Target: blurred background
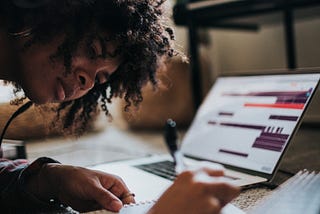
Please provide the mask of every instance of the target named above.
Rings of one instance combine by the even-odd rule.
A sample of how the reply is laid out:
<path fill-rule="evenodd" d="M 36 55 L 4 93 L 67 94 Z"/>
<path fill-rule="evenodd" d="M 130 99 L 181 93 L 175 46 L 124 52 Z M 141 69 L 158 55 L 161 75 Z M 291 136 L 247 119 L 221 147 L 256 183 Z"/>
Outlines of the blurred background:
<path fill-rule="evenodd" d="M 196 72 L 199 78 L 199 83 L 196 89 L 200 95 L 197 99 L 202 100 L 214 82 L 217 76 L 228 74 L 283 72 L 292 67 L 288 61 L 287 20 L 291 21 L 291 30 L 294 47 L 294 69 L 312 69 L 320 66 L 320 6 L 319 1 L 290 1 L 297 2 L 297 7 L 290 6 L 290 14 L 284 5 L 269 10 L 265 9 L 273 7 L 270 2 L 282 2 L 280 1 L 253 1 L 209 0 L 199 1 L 167 0 L 165 9 L 176 36 L 176 48 L 185 54 L 189 59 L 190 63 L 183 61 L 181 57 L 176 57 L 169 61 L 165 72 L 160 72 L 159 77 L 162 83 L 156 92 L 149 84 L 143 91 L 144 100 L 138 109 L 132 109 L 128 114 L 123 111 L 125 103 L 119 99 L 114 99 L 113 103 L 108 106 L 113 117 L 111 122 L 104 114 L 98 115 L 86 134 L 79 138 L 61 136 L 61 126 L 48 131 L 48 121 L 53 118 L 55 112 L 46 112 L 45 110 L 33 107 L 15 119 L 10 126 L 5 137 L 9 139 L 22 140 L 27 143 L 27 157 L 31 160 L 39 156 L 47 155 L 58 159 L 62 162 L 74 164 L 87 165 L 139 155 L 144 155 L 149 152 L 163 152 L 165 148 L 162 144 L 162 129 L 167 118 L 175 119 L 181 132 L 181 138 L 191 122 L 196 110 L 194 74 L 192 70 L 194 49 L 197 53 L 198 66 Z M 11 86 L 2 86 L 0 95 L 1 107 L 0 126 L 2 127 L 17 107 L 9 104 L 12 94 Z M 315 127 L 320 126 L 319 96 L 316 97 L 305 118 L 304 124 Z M 128 150 L 124 151 L 118 146 L 120 142 L 128 146 Z M 142 146 L 146 151 L 140 152 L 134 145 Z M 247 3 L 266 2 L 250 7 Z M 94 160 L 84 160 L 79 157 L 89 157 Z M 150 149 L 151 145 L 157 148 Z"/>
<path fill-rule="evenodd" d="M 290 51 L 294 58 L 293 67 L 288 60 L 288 52 L 287 22 L 288 16 L 284 11 L 290 7 L 282 6 L 278 8 L 269 5 L 270 2 L 282 2 L 280 1 L 245 1 L 188 1 L 182 0 L 176 1 L 170 0 L 168 4 L 168 11 L 172 14 L 171 22 L 174 27 L 176 35 L 176 47 L 186 54 L 191 60 L 190 64 L 184 63 L 179 57 L 169 62 L 167 76 L 162 77 L 169 90 L 161 90 L 156 93 L 152 92 L 151 88 L 145 90 L 145 101 L 142 103 L 138 118 L 129 122 L 132 127 L 144 126 L 161 128 L 162 120 L 165 116 L 176 118 L 180 125 L 184 127 L 189 125 L 195 111 L 194 104 L 195 100 L 193 92 L 194 87 L 202 88 L 197 92 L 201 94 L 200 101 L 204 98 L 217 76 L 229 74 L 288 72 L 287 69 L 310 69 L 320 67 L 320 44 L 318 40 L 320 33 L 320 3 L 315 1 L 290 1 L 294 2 L 302 2 L 289 14 L 291 19 L 291 35 L 294 50 Z M 319 99 L 315 99 L 305 118 L 304 122 L 314 125 L 320 123 Z M 199 74 L 199 84 L 195 86 L 191 70 L 192 60 L 190 46 L 191 42 L 197 49 L 197 58 L 199 65 L 195 72 Z M 220 6 L 221 3 L 234 4 L 235 6 Z M 156 110 L 155 114 L 149 115 L 149 109 Z M 190 31 L 191 27 L 197 32 L 191 35 Z M 252 2 L 265 2 L 265 4 L 256 4 Z M 189 19 L 194 20 L 191 26 Z"/>

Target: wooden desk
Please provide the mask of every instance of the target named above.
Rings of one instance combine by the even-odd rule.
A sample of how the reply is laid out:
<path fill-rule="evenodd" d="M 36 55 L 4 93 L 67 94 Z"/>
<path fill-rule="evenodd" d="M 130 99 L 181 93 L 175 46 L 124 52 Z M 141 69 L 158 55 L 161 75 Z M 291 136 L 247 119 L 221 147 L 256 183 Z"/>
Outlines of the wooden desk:
<path fill-rule="evenodd" d="M 74 157 L 73 153 L 78 154 L 80 152 L 84 153 L 85 148 L 90 155 L 95 150 L 95 157 L 103 157 L 109 154 L 109 161 L 129 158 L 140 157 L 147 154 L 155 153 L 157 154 L 166 153 L 167 150 L 163 142 L 162 132 L 146 132 L 142 131 L 138 132 L 134 131 L 119 129 L 116 127 L 111 127 L 100 133 L 94 133 L 88 136 L 84 136 L 75 142 L 70 142 L 70 140 L 57 139 L 55 150 L 53 143 L 54 139 L 49 140 L 50 145 L 46 153 L 44 146 L 40 155 L 47 155 L 72 165 L 82 163 L 92 165 L 94 162 L 86 162 L 81 159 L 89 159 L 85 156 L 77 155 L 78 159 L 61 160 L 67 157 Z M 287 179 L 294 173 L 302 169 L 306 168 L 310 170 L 320 170 L 320 133 L 317 127 L 313 128 L 302 126 L 294 139 L 291 146 L 285 155 L 279 170 L 274 180 L 274 184 L 280 184 Z M 245 211 L 248 210 L 273 191 L 267 186 L 259 185 L 254 188 L 242 191 L 239 197 L 235 199 L 232 203 Z M 44 145 L 44 142 L 30 142 L 26 144 L 30 159 L 36 158 L 31 156 L 39 155 L 39 148 L 35 148 L 34 143 Z M 57 151 L 66 150 L 65 156 L 58 155 Z M 72 213 L 71 210 L 59 211 L 59 213 Z M 99 164 L 104 160 L 97 159 L 95 164 Z M 180 132 L 183 136 L 184 131 Z M 57 213 L 53 212 L 48 211 L 48 213 Z"/>

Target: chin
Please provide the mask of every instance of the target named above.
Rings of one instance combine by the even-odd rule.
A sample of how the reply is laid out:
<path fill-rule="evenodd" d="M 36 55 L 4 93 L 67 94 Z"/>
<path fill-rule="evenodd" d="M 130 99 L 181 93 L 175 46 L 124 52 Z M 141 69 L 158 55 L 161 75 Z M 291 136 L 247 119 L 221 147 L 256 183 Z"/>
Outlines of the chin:
<path fill-rule="evenodd" d="M 39 105 L 49 103 L 51 103 L 55 101 L 50 101 L 50 99 L 41 97 L 33 96 L 29 96 L 31 95 L 26 94 L 27 98 L 29 99 L 34 103 Z"/>
<path fill-rule="evenodd" d="M 49 103 L 46 101 L 36 99 L 33 99 L 29 98 L 33 103 L 39 105 Z"/>

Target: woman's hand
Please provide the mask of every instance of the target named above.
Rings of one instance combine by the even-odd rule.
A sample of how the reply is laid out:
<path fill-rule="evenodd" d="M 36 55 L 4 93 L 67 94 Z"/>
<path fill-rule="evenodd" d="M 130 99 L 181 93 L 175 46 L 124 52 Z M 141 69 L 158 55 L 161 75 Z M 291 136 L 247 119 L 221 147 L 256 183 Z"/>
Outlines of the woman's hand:
<path fill-rule="evenodd" d="M 183 214 L 211 214 L 220 213 L 222 207 L 229 202 L 239 194 L 239 188 L 223 182 L 214 181 L 214 176 L 222 176 L 224 172 L 205 168 L 194 171 L 185 171 L 180 174 L 175 181 L 164 193 L 148 213 L 151 214 L 162 214 L 166 213 Z M 202 177 L 204 172 L 208 179 L 198 179 L 200 172 Z"/>
<path fill-rule="evenodd" d="M 84 168 L 58 164 L 53 164 L 49 163 L 43 167 L 38 175 L 37 187 L 38 191 L 36 195 L 40 198 L 47 200 L 51 198 L 58 198 L 62 203 L 71 207 L 74 209 L 82 212 L 100 209 L 105 209 L 116 212 L 120 210 L 123 204 L 134 203 L 134 198 L 133 194 L 128 194 L 130 191 L 124 183 L 119 177 L 99 171 L 91 170 Z"/>

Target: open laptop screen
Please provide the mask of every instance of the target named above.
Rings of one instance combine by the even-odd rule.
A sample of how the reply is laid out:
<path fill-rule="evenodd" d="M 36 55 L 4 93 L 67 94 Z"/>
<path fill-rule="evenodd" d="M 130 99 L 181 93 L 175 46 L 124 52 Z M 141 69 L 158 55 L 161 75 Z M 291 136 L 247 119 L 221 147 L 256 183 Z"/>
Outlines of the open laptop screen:
<path fill-rule="evenodd" d="M 278 162 L 297 126 L 302 115 L 305 110 L 308 103 L 318 84 L 320 74 L 286 74 L 280 75 L 239 76 L 235 77 L 219 77 L 205 99 L 200 107 L 192 124 L 185 136 L 182 143 L 182 152 L 186 155 L 202 159 L 209 160 L 237 167 L 260 172 L 268 174 L 272 174 Z"/>

